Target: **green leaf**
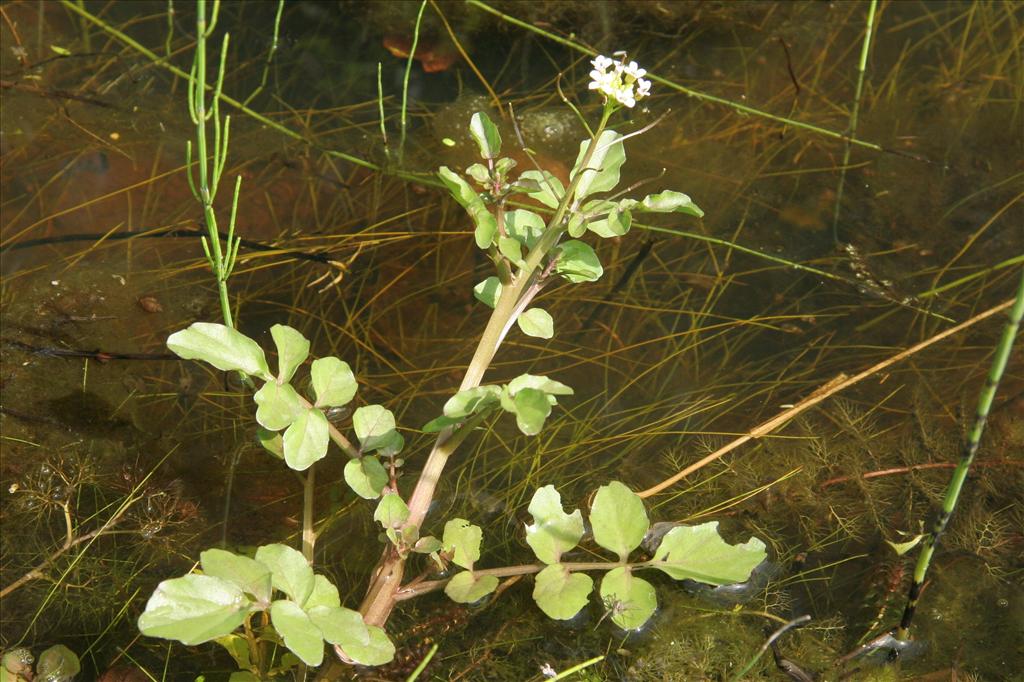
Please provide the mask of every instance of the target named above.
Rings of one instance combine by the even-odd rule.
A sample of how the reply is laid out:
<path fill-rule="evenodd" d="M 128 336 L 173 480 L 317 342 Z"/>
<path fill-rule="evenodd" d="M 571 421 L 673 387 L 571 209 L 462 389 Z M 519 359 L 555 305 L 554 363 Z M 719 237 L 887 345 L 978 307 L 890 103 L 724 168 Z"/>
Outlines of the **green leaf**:
<path fill-rule="evenodd" d="M 520 174 L 520 179 L 538 182 L 539 190 L 526 192 L 528 195 L 540 203 L 551 208 L 556 208 L 566 192 L 560 180 L 548 171 L 528 170 Z"/>
<path fill-rule="evenodd" d="M 252 665 L 248 641 L 244 636 L 234 633 L 216 639 L 215 642 L 225 649 L 234 660 L 239 668 L 248 668 Z M 259 682 L 258 677 L 256 682 Z"/>
<path fill-rule="evenodd" d="M 569 240 L 558 247 L 559 252 L 555 270 L 568 281 L 575 283 L 598 280 L 603 275 L 603 268 L 594 250 L 584 242 L 576 240 Z"/>
<path fill-rule="evenodd" d="M 530 388 L 524 388 L 516 393 L 513 398 L 517 424 L 522 433 L 531 436 L 540 432 L 546 419 L 551 414 L 551 405 L 546 394 L 538 390 Z"/>
<path fill-rule="evenodd" d="M 311 368 L 311 376 L 313 388 L 316 396 L 316 406 L 340 407 L 350 402 L 356 394 L 358 386 L 355 376 L 350 367 L 347 363 L 333 356 L 329 356 L 313 361 Z"/>
<path fill-rule="evenodd" d="M 375 626 L 367 626 L 370 641 L 365 645 L 349 642 L 339 646 L 340 652 L 356 663 L 368 666 L 377 666 L 385 664 L 394 659 L 395 647 L 382 628 Z"/>
<path fill-rule="evenodd" d="M 586 604 L 593 587 L 593 580 L 584 573 L 572 573 L 560 564 L 551 564 L 544 569 L 535 577 L 535 585 L 532 595 L 539 608 L 552 619 L 567 620 L 573 618 Z"/>
<path fill-rule="evenodd" d="M 466 174 L 478 183 L 482 185 L 490 179 L 490 173 L 487 167 L 479 163 L 474 163 L 466 168 Z"/>
<path fill-rule="evenodd" d="M 510 394 L 514 395 L 525 388 L 530 388 L 538 390 L 551 395 L 572 395 L 574 392 L 572 388 L 558 381 L 549 379 L 548 377 L 528 374 L 522 374 L 509 382 L 508 387 Z"/>
<path fill-rule="evenodd" d="M 286 325 L 275 324 L 271 327 L 270 331 L 278 352 L 278 373 L 277 378 L 280 383 L 284 384 L 289 382 L 297 369 L 308 357 L 310 347 L 310 343 L 300 332 Z"/>
<path fill-rule="evenodd" d="M 586 228 L 603 238 L 617 237 L 625 235 L 630 230 L 632 217 L 629 210 L 620 211 L 617 207 L 609 212 L 605 218 L 589 222 Z"/>
<path fill-rule="evenodd" d="M 292 470 L 303 471 L 326 455 L 329 439 L 329 424 L 324 414 L 316 408 L 304 409 L 284 433 L 283 442 L 286 463 Z"/>
<path fill-rule="evenodd" d="M 641 543 L 649 527 L 648 517 L 641 498 L 622 483 L 614 481 L 598 489 L 591 509 L 590 520 L 593 530 L 594 539 L 600 546 L 617 554 L 621 561 L 625 561 L 629 553 Z"/>
<path fill-rule="evenodd" d="M 271 431 L 260 426 L 257 430 L 257 437 L 261 446 L 271 454 L 279 459 L 284 459 L 284 452 L 283 437 L 280 433 Z"/>
<path fill-rule="evenodd" d="M 272 574 L 272 583 L 274 588 L 285 593 L 297 604 L 302 605 L 312 593 L 315 583 L 313 570 L 300 551 L 279 543 L 259 547 L 255 554 L 255 559 L 269 568 Z"/>
<path fill-rule="evenodd" d="M 249 557 L 238 555 L 228 551 L 214 548 L 203 551 L 200 556 L 203 574 L 227 580 L 237 586 L 265 608 L 271 601 L 272 583 L 271 571 L 266 565 Z"/>
<path fill-rule="evenodd" d="M 469 130 L 471 135 L 479 147 L 481 157 L 485 159 L 495 159 L 500 155 L 501 139 L 499 131 L 485 112 L 475 112 L 471 118 Z"/>
<path fill-rule="evenodd" d="M 422 429 L 425 433 L 437 433 L 451 426 L 454 426 L 464 421 L 464 417 L 455 418 L 451 418 L 443 415 L 432 420 L 423 426 Z"/>
<path fill-rule="evenodd" d="M 620 178 L 620 169 L 625 160 L 624 145 L 620 142 L 622 135 L 610 129 L 605 129 L 598 138 L 594 153 L 585 169 L 580 166 L 592 141 L 587 139 L 580 143 L 580 151 L 571 173 L 571 177 L 581 174 L 575 193 L 575 201 L 581 201 L 589 195 L 599 192 L 605 192 L 615 188 Z"/>
<path fill-rule="evenodd" d="M 498 277 L 491 276 L 479 283 L 473 288 L 474 297 L 488 306 L 494 308 L 502 290 L 502 286 Z"/>
<path fill-rule="evenodd" d="M 484 385 L 460 391 L 449 399 L 443 407 L 444 416 L 452 418 L 458 418 L 465 417 L 492 407 L 498 403 L 500 394 L 500 388 L 492 385 Z"/>
<path fill-rule="evenodd" d="M 505 230 L 508 235 L 528 249 L 532 248 L 538 242 L 546 227 L 545 222 L 542 217 L 535 213 L 524 209 L 516 209 L 505 213 Z"/>
<path fill-rule="evenodd" d="M 61 644 L 56 644 L 43 651 L 39 656 L 36 666 L 36 674 L 33 679 L 39 682 L 71 682 L 81 670 L 79 658 L 72 650 Z"/>
<path fill-rule="evenodd" d="M 324 640 L 332 644 L 345 645 L 351 643 L 364 646 L 370 643 L 370 633 L 362 617 L 358 612 L 341 607 L 318 606 L 306 609 L 310 619 L 320 630 Z"/>
<path fill-rule="evenodd" d="M 290 384 L 280 384 L 272 380 L 264 384 L 254 395 L 254 400 L 257 405 L 256 419 L 259 424 L 269 431 L 278 431 L 289 426 L 307 409 L 302 403 L 302 399 Z"/>
<path fill-rule="evenodd" d="M 562 554 L 572 549 L 579 543 L 584 531 L 583 517 L 579 509 L 575 510 L 569 515 L 563 511 L 560 495 L 552 484 L 536 490 L 528 509 L 533 518 L 534 523 L 526 527 L 526 541 L 540 560 L 547 564 L 555 564 L 559 562 Z"/>
<path fill-rule="evenodd" d="M 371 456 L 364 456 L 360 458 L 349 460 L 344 469 L 344 478 L 348 485 L 356 494 L 365 499 L 375 499 L 380 496 L 381 492 L 388 484 L 390 480 L 390 476 L 377 457 Z"/>
<path fill-rule="evenodd" d="M 391 491 L 384 494 L 379 502 L 374 514 L 374 520 L 378 521 L 386 529 L 396 529 L 402 526 L 408 518 L 410 513 L 407 505 L 397 493 Z"/>
<path fill-rule="evenodd" d="M 480 558 L 480 546 L 482 539 L 482 532 L 481 528 L 472 524 L 467 519 L 455 518 L 448 521 L 444 528 L 442 542 L 444 550 L 453 553 L 452 561 L 457 565 L 472 571 L 473 564 Z"/>
<path fill-rule="evenodd" d="M 718 533 L 718 521 L 713 521 L 694 526 L 678 526 L 669 531 L 662 539 L 649 565 L 678 580 L 689 579 L 713 585 L 741 583 L 747 581 L 754 568 L 766 559 L 766 545 L 758 538 L 752 537 L 744 544 L 732 545 L 725 542 Z"/>
<path fill-rule="evenodd" d="M 148 601 L 144 612 L 138 619 L 139 630 L 144 635 L 176 640 L 187 645 L 196 645 L 229 634 L 243 623 L 250 610 L 251 603 L 239 587 L 223 579 L 205 575 L 192 574 L 161 582 Z"/>
<path fill-rule="evenodd" d="M 517 239 L 510 237 L 499 236 L 498 241 L 498 249 L 501 254 L 517 267 L 522 267 L 524 263 L 522 251 L 522 245 Z"/>
<path fill-rule="evenodd" d="M 679 212 L 700 218 L 704 216 L 704 212 L 685 194 L 671 190 L 667 190 L 660 193 L 648 195 L 640 202 L 636 209 L 651 212 Z"/>
<path fill-rule="evenodd" d="M 495 170 L 498 175 L 505 176 L 518 164 L 514 159 L 507 157 L 499 158 L 495 163 Z"/>
<path fill-rule="evenodd" d="M 446 595 L 456 603 L 473 604 L 492 592 L 497 588 L 499 581 L 496 576 L 487 576 L 475 577 L 471 571 L 464 571 L 456 574 L 449 580 L 444 589 Z"/>
<path fill-rule="evenodd" d="M 567 224 L 567 231 L 570 237 L 574 238 L 578 238 L 586 232 L 587 226 L 587 220 L 584 215 L 578 212 L 572 212 Z"/>
<path fill-rule="evenodd" d="M 328 607 L 332 608 L 339 607 L 341 603 L 339 593 L 337 587 L 325 576 L 321 574 L 315 574 L 313 588 L 309 596 L 302 605 L 302 608 L 307 611 L 317 607 Z"/>
<path fill-rule="evenodd" d="M 258 676 L 251 672 L 246 670 L 232 672 L 227 682 L 261 682 L 261 680 Z"/>
<path fill-rule="evenodd" d="M 271 621 L 276 631 L 283 639 L 285 646 L 305 663 L 311 666 L 319 666 L 323 660 L 324 646 L 324 640 L 320 629 L 312 621 L 307 613 L 295 602 L 288 600 L 277 600 L 272 603 L 270 609 Z"/>
<path fill-rule="evenodd" d="M 181 358 L 202 360 L 223 371 L 238 371 L 267 380 L 272 379 L 263 351 L 255 341 L 230 327 L 221 324 L 196 322 L 185 329 L 172 334 L 167 341 L 168 348 Z"/>
<path fill-rule="evenodd" d="M 553 334 L 553 318 L 548 312 L 540 308 L 530 308 L 521 313 L 517 319 L 517 323 L 521 330 L 528 336 L 546 339 L 552 338 Z"/>
<path fill-rule="evenodd" d="M 486 250 L 492 243 L 497 230 L 497 224 L 495 218 L 488 210 L 482 199 L 465 180 L 445 166 L 441 166 L 438 172 L 441 179 L 457 202 L 465 208 L 475 225 L 474 235 L 477 247 Z"/>
<path fill-rule="evenodd" d="M 657 599 L 654 587 L 646 581 L 633 575 L 629 567 L 618 567 L 608 572 L 601 581 L 600 594 L 605 606 L 611 610 L 611 620 L 620 627 L 626 630 L 636 630 L 643 626 L 653 614 L 657 606 Z"/>
<path fill-rule="evenodd" d="M 361 448 L 364 452 L 378 449 L 388 444 L 389 434 L 395 430 L 396 424 L 393 414 L 385 408 L 379 405 L 370 405 L 357 408 L 353 415 L 353 427 L 361 444 Z"/>
<path fill-rule="evenodd" d="M 440 551 L 442 548 L 442 542 L 433 536 L 425 536 L 418 539 L 412 548 L 414 552 L 424 554 L 431 554 Z"/>

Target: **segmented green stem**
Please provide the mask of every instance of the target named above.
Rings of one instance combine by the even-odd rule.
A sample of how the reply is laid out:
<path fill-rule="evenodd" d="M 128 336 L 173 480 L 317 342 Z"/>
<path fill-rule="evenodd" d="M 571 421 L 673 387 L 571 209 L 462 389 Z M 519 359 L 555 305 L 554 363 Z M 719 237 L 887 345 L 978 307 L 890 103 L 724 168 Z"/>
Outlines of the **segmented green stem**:
<path fill-rule="evenodd" d="M 1010 312 L 1008 321 L 996 350 L 989 373 L 980 395 L 973 425 L 965 440 L 961 457 L 946 491 L 940 512 L 931 530 L 925 538 L 915 569 L 907 603 L 897 633 L 897 639 L 903 640 L 907 639 L 910 628 L 933 555 L 955 509 L 964 483 L 979 447 L 980 441 L 995 394 L 1007 364 L 1024 312 L 1024 270 L 1023 268 L 1015 302 Z"/>

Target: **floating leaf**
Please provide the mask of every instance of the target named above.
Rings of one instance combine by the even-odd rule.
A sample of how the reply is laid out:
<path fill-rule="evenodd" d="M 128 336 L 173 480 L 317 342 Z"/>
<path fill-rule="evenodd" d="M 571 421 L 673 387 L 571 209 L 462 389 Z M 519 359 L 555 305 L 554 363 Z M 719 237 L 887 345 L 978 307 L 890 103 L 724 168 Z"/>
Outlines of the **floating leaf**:
<path fill-rule="evenodd" d="M 358 386 L 355 376 L 350 367 L 347 363 L 333 356 L 328 356 L 314 361 L 311 367 L 311 379 L 316 398 L 316 407 L 338 407 L 348 404 L 356 394 Z"/>
<path fill-rule="evenodd" d="M 176 640 L 187 645 L 200 644 L 229 634 L 243 623 L 252 604 L 239 587 L 223 579 L 205 575 L 191 574 L 161 582 L 148 601 L 144 612 L 138 619 L 139 630 L 144 635 Z"/>
<path fill-rule="evenodd" d="M 469 130 L 471 136 L 476 142 L 479 147 L 481 157 L 485 159 L 495 159 L 500 155 L 501 139 L 499 131 L 485 112 L 475 112 L 471 118 Z"/>
<path fill-rule="evenodd" d="M 646 196 L 636 209 L 651 212 L 679 212 L 700 218 L 704 216 L 704 212 L 685 194 L 671 190 L 667 190 L 660 193 Z"/>
<path fill-rule="evenodd" d="M 540 560 L 548 565 L 558 563 L 563 553 L 570 550 L 578 544 L 584 532 L 582 513 L 578 509 L 567 515 L 563 510 L 560 495 L 552 484 L 536 490 L 528 509 L 535 523 L 526 527 L 526 541 Z"/>
<path fill-rule="evenodd" d="M 308 357 L 310 347 L 310 343 L 301 333 L 289 326 L 276 324 L 271 327 L 270 331 L 278 352 L 278 371 L 277 380 L 284 385 L 289 382 L 297 369 Z"/>
<path fill-rule="evenodd" d="M 314 408 L 304 409 L 284 433 L 283 442 L 286 463 L 292 470 L 303 471 L 326 455 L 329 438 L 329 425 L 325 416 L 320 410 Z"/>
<path fill-rule="evenodd" d="M 500 394 L 500 388 L 492 385 L 486 385 L 460 391 L 445 403 L 443 410 L 445 416 L 453 418 L 465 417 L 489 408 L 497 404 Z"/>
<path fill-rule="evenodd" d="M 226 580 L 234 584 L 265 607 L 271 601 L 272 582 L 271 571 L 266 565 L 249 557 L 238 555 L 228 551 L 214 548 L 203 551 L 200 556 L 203 574 Z"/>
<path fill-rule="evenodd" d="M 345 465 L 344 474 L 345 481 L 356 494 L 365 499 L 375 499 L 380 496 L 381 492 L 388 484 L 390 480 L 390 476 L 377 457 L 371 456 L 362 456 L 364 457 L 349 460 Z"/>
<path fill-rule="evenodd" d="M 81 669 L 79 658 L 72 650 L 61 644 L 56 644 L 43 651 L 39 656 L 36 666 L 36 674 L 33 679 L 39 682 L 71 682 L 77 676 Z"/>
<path fill-rule="evenodd" d="M 539 608 L 552 619 L 567 620 L 573 618 L 586 604 L 593 587 L 593 580 L 584 573 L 572 573 L 559 563 L 548 566 L 537 574 L 532 595 Z"/>
<path fill-rule="evenodd" d="M 488 306 L 494 308 L 501 293 L 502 286 L 498 277 L 491 276 L 479 283 L 473 288 L 474 297 Z"/>
<path fill-rule="evenodd" d="M 324 642 L 321 631 L 311 620 L 308 614 L 295 602 L 288 600 L 277 600 L 272 603 L 270 609 L 271 621 L 276 632 L 283 638 L 285 646 L 306 664 L 312 666 L 319 666 L 323 660 Z"/>
<path fill-rule="evenodd" d="M 254 395 L 254 400 L 257 405 L 256 419 L 259 424 L 270 431 L 278 431 L 291 425 L 306 409 L 301 398 L 290 384 L 280 384 L 272 380 L 264 384 Z"/>
<path fill-rule="evenodd" d="M 480 558 L 480 546 L 482 539 L 482 530 L 465 519 L 455 518 L 448 521 L 444 528 L 442 543 L 445 551 L 453 552 L 452 562 L 457 565 L 472 571 L 473 564 Z"/>
<path fill-rule="evenodd" d="M 575 283 L 598 280 L 603 275 L 603 268 L 594 250 L 584 242 L 576 240 L 571 240 L 560 245 L 555 270 L 568 281 Z"/>
<path fill-rule="evenodd" d="M 394 659 L 395 647 L 382 628 L 375 626 L 367 626 L 370 641 L 365 645 L 349 642 L 339 646 L 340 653 L 356 663 L 368 666 L 376 666 L 385 664 Z"/>
<path fill-rule="evenodd" d="M 594 539 L 600 546 L 617 554 L 621 561 L 625 561 L 629 553 L 640 545 L 649 527 L 649 521 L 641 498 L 622 483 L 615 481 L 599 488 L 594 500 L 590 516 Z"/>
<path fill-rule="evenodd" d="M 575 193 L 575 201 L 580 201 L 592 194 L 611 190 L 619 183 L 621 167 L 625 160 L 624 146 L 621 142 L 622 135 L 608 128 L 600 134 L 594 152 L 585 168 L 580 167 L 592 141 L 587 139 L 580 143 L 580 151 L 571 173 L 572 177 L 581 174 Z"/>
<path fill-rule="evenodd" d="M 601 581 L 600 594 L 605 605 L 611 612 L 611 620 L 620 627 L 626 630 L 636 630 L 643 626 L 653 614 L 657 606 L 657 599 L 654 587 L 646 581 L 633 575 L 629 567 L 618 567 L 608 572 Z"/>
<path fill-rule="evenodd" d="M 393 414 L 385 408 L 379 405 L 370 405 L 357 408 L 353 415 L 353 427 L 364 451 L 371 451 L 388 444 L 390 433 L 394 431 L 396 426 Z"/>
<path fill-rule="evenodd" d="M 369 645 L 370 639 L 370 633 L 362 617 L 358 612 L 341 607 L 316 606 L 311 608 L 307 608 L 307 613 L 312 623 L 320 629 L 323 639 L 332 644 L 342 645 L 353 644 L 361 646 Z"/>
<path fill-rule="evenodd" d="M 315 574 L 314 579 L 313 588 L 310 594 L 302 605 L 302 608 L 307 611 L 316 607 L 340 607 L 340 596 L 337 587 L 325 576 L 321 574 Z"/>
<path fill-rule="evenodd" d="M 662 539 L 650 564 L 677 580 L 688 579 L 713 585 L 721 585 L 741 583 L 749 579 L 751 571 L 767 557 L 765 545 L 760 539 L 752 537 L 744 544 L 732 545 L 725 542 L 719 534 L 717 520 L 694 526 L 678 526 L 669 531 Z"/>
<path fill-rule="evenodd" d="M 441 179 L 457 202 L 465 208 L 475 225 L 474 236 L 478 248 L 487 249 L 492 243 L 497 230 L 497 224 L 495 218 L 488 210 L 482 199 L 465 180 L 445 166 L 441 166 L 438 172 Z"/>
<path fill-rule="evenodd" d="M 526 192 L 529 196 L 542 204 L 551 208 L 557 208 L 566 191 L 560 180 L 548 171 L 528 170 L 520 174 L 521 180 L 534 181 L 539 185 L 539 189 Z"/>
<path fill-rule="evenodd" d="M 512 396 L 525 388 L 530 388 L 538 390 L 551 395 L 571 395 L 574 393 L 573 389 L 562 383 L 544 376 L 527 374 L 523 374 L 510 381 L 507 388 Z"/>
<path fill-rule="evenodd" d="M 272 583 L 274 588 L 283 592 L 299 605 L 303 605 L 312 592 L 315 583 L 313 570 L 301 552 L 279 543 L 259 547 L 256 552 L 255 559 L 269 568 L 272 574 Z"/>
<path fill-rule="evenodd" d="M 475 577 L 471 571 L 462 571 L 453 576 L 446 585 L 444 590 L 447 596 L 457 603 L 473 604 L 492 592 L 497 588 L 499 581 L 496 576 L 487 576 Z"/>
<path fill-rule="evenodd" d="M 524 388 L 516 393 L 513 399 L 514 403 L 517 425 L 523 434 L 531 436 L 540 432 L 546 419 L 551 414 L 551 405 L 546 394 L 538 390 L 530 388 Z"/>
<path fill-rule="evenodd" d="M 408 518 L 410 513 L 407 505 L 398 494 L 392 491 L 384 494 L 379 502 L 374 514 L 374 520 L 380 523 L 386 529 L 396 529 L 402 526 Z"/>
<path fill-rule="evenodd" d="M 540 308 L 530 308 L 521 313 L 517 319 L 517 323 L 521 330 L 528 336 L 546 339 L 552 338 L 553 334 L 553 318 L 548 312 Z"/>
<path fill-rule="evenodd" d="M 223 371 L 238 371 L 267 380 L 272 379 L 263 351 L 255 341 L 232 328 L 221 324 L 197 322 L 185 329 L 172 334 L 167 341 L 168 348 L 181 358 L 202 360 Z"/>

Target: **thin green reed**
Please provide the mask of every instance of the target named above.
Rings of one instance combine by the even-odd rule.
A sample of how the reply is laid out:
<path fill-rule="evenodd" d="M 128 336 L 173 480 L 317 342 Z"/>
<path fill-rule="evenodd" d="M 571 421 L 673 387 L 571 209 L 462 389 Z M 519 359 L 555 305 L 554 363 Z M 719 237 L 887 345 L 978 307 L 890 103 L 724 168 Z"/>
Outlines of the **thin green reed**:
<path fill-rule="evenodd" d="M 935 549 L 955 509 L 966 478 L 979 447 L 981 438 L 994 397 L 1008 361 L 1024 312 L 1024 269 L 1022 269 L 1016 299 L 994 357 L 987 379 L 979 397 L 978 406 L 973 425 L 965 440 L 960 461 L 947 488 L 940 512 L 930 532 L 925 538 L 915 569 L 907 603 L 897 633 L 897 639 L 907 640 L 909 630 Z"/>
<path fill-rule="evenodd" d="M 247 106 L 264 88 L 268 79 L 269 71 L 273 58 L 278 48 L 280 24 L 284 6 L 284 0 L 279 0 L 274 22 L 273 36 L 264 65 L 260 83 L 254 91 L 244 100 L 243 105 Z"/>
<path fill-rule="evenodd" d="M 209 110 L 206 106 L 206 42 L 215 28 L 219 7 L 219 0 L 215 0 L 209 23 L 206 18 L 206 0 L 197 0 L 197 32 L 195 53 L 188 84 L 189 113 L 196 129 L 196 142 L 198 181 L 193 177 L 192 168 L 193 157 L 191 140 L 186 144 L 186 162 L 188 182 L 194 197 L 202 205 L 207 236 L 202 237 L 202 246 L 208 262 L 216 277 L 222 314 L 225 324 L 230 327 L 234 326 L 228 291 L 227 283 L 236 262 L 240 239 L 234 236 L 241 177 L 236 178 L 227 235 L 222 249 L 214 204 L 227 158 L 231 116 L 225 116 L 222 123 L 219 113 L 220 94 L 222 90 L 229 36 L 225 34 L 222 44 L 218 73 Z M 212 121 L 213 132 L 212 150 L 208 147 L 207 126 Z"/>
<path fill-rule="evenodd" d="M 858 65 L 858 76 L 853 104 L 846 138 L 844 142 L 844 151 L 836 197 L 833 220 L 833 239 L 838 242 L 838 227 L 847 169 L 849 163 L 852 144 L 856 135 L 865 72 L 874 26 L 874 21 L 877 4 L 877 0 L 871 0 L 866 20 L 865 33 Z"/>
<path fill-rule="evenodd" d="M 400 164 L 404 161 L 404 148 L 406 139 L 407 127 L 408 88 L 412 66 L 418 45 L 422 18 L 427 2 L 423 0 L 419 9 L 414 29 L 412 44 L 409 53 L 404 74 L 402 93 L 400 123 L 400 137 L 398 153 L 398 159 Z"/>

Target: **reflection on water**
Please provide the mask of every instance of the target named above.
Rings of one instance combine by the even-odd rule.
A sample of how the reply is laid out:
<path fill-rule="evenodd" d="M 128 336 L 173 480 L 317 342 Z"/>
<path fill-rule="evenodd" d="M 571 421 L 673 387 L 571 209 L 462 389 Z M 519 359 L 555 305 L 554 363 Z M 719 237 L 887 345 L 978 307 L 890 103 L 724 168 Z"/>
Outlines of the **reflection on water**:
<path fill-rule="evenodd" d="M 667 117 L 628 146 L 624 185 L 683 188 L 707 212 L 702 222 L 661 215 L 598 247 L 607 275 L 593 286 L 544 292 L 559 333 L 544 349 L 513 336 L 489 375 L 496 380 L 525 371 L 557 377 L 577 390 L 544 439 L 521 439 L 501 424 L 458 454 L 428 523 L 460 513 L 487 526 L 486 565 L 524 561 L 520 519 L 534 487 L 554 482 L 570 505 L 613 477 L 640 488 L 655 484 L 843 372 L 857 371 L 1009 297 L 1023 254 L 1021 7 L 1013 4 L 893 3 L 880 6 L 837 223 L 837 192 L 867 6 L 854 3 L 506 3 L 501 9 L 540 28 L 605 50 L 627 49 L 654 74 L 689 89 L 836 133 L 837 137 L 687 96 L 657 82 L 654 96 L 615 125 L 625 132 Z M 138 493 L 160 505 L 133 504 L 117 527 L 127 533 L 64 556 L 5 600 L 2 645 L 62 642 L 93 653 L 92 670 L 105 669 L 125 646 L 142 665 L 163 669 L 161 645 L 135 639 L 132 620 L 155 581 L 185 571 L 203 546 L 295 540 L 302 486 L 258 449 L 245 395 L 229 380 L 194 364 L 162 359 L 165 336 L 193 321 L 217 319 L 217 301 L 196 238 L 166 235 L 202 227 L 184 177 L 184 141 L 190 137 L 182 79 L 95 25 L 81 24 L 57 4 L 7 3 L 3 53 L 2 199 L 3 586 L 20 578 L 64 542 L 68 497 L 73 533 L 89 533 Z M 916 532 L 936 508 L 999 329 L 989 321 L 891 369 L 653 498 L 652 519 L 671 523 L 718 518 L 728 537 L 769 539 L 773 564 L 739 600 L 658 581 L 662 607 L 648 631 L 623 641 L 595 604 L 581 626 L 541 622 L 522 584 L 443 634 L 438 676 L 457 669 L 472 679 L 525 679 L 549 663 L 560 669 L 604 652 L 604 679 L 718 679 L 750 660 L 778 619 L 812 614 L 812 623 L 779 639 L 780 651 L 803 670 L 820 672 L 897 621 L 912 559 L 896 557 L 886 543 Z M 291 134 L 235 110 L 227 177 L 243 176 L 238 232 L 248 241 L 230 286 L 242 329 L 268 346 L 268 326 L 287 322 L 312 339 L 315 355 L 337 354 L 353 365 L 368 400 L 389 405 L 406 431 L 410 482 L 429 443 L 415 428 L 432 418 L 458 381 L 486 315 L 469 290 L 491 271 L 470 240 L 467 223 L 423 174 L 401 178 L 347 161 L 339 152 L 394 170 L 400 134 L 400 91 L 417 3 L 295 3 L 288 5 L 267 86 L 248 106 Z M 458 46 L 435 11 L 424 12 L 423 53 L 413 66 L 404 163 L 412 174 L 467 164 L 473 149 L 464 132 L 470 113 L 483 107 L 499 124 L 507 147 L 530 146 L 541 166 L 563 177 L 584 132 L 558 88 L 593 118 L 586 59 L 557 42 L 470 6 L 441 4 Z M 1021 513 L 1024 385 L 1019 353 L 1014 356 L 970 488 L 945 541 L 916 635 L 933 646 L 907 670 L 1002 679 L 1019 667 Z M 339 457 L 318 474 L 324 532 L 317 557 L 357 601 L 378 549 L 370 513 L 339 485 Z M 168 35 L 164 3 L 85 4 L 87 9 L 183 68 L 190 52 L 190 8 L 178 6 Z M 233 34 L 227 90 L 244 100 L 261 80 L 274 3 L 228 3 L 219 22 Z M 395 617 L 397 631 L 435 621 L 447 605 L 430 597 Z M 172 659 L 183 677 L 226 667 L 192 652 Z M 388 145 L 381 138 L 376 95 L 380 62 Z M 75 491 L 54 498 L 40 466 Z"/>

